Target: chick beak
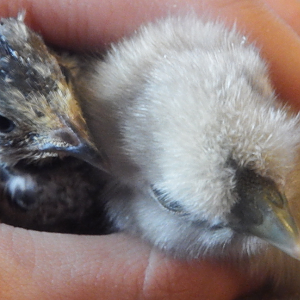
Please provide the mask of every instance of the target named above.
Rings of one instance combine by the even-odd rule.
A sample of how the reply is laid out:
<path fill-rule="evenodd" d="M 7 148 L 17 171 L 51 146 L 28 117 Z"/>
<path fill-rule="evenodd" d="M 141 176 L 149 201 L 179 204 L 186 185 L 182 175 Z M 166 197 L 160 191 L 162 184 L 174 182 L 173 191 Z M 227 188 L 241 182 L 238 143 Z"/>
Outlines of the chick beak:
<path fill-rule="evenodd" d="M 285 196 L 278 191 L 275 183 L 269 179 L 256 174 L 252 171 L 246 169 L 237 173 L 237 183 L 236 190 L 240 201 L 232 208 L 232 218 L 231 227 L 239 233 L 250 234 L 258 237 L 266 241 L 296 259 L 300 260 L 300 239 L 297 226 L 291 214 Z"/>
<path fill-rule="evenodd" d="M 107 160 L 105 154 L 99 151 L 96 147 L 86 136 L 86 133 L 83 137 L 77 132 L 70 127 L 65 127 L 60 129 L 54 130 L 48 136 L 45 143 L 41 146 L 39 150 L 43 152 L 57 153 L 61 156 L 72 156 L 79 159 L 84 161 L 97 168 L 108 172 L 108 165 Z"/>

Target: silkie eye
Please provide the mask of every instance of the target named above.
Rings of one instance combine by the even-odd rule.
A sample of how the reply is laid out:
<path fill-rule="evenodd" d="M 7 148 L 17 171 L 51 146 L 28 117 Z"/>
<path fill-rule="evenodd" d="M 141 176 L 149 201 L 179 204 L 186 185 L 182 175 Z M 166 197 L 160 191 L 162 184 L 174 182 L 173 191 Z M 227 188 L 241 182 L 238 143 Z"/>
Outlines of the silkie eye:
<path fill-rule="evenodd" d="M 15 127 L 15 126 L 14 122 L 9 119 L 5 117 L 0 115 L 0 132 L 3 133 L 8 133 L 12 131 Z"/>
<path fill-rule="evenodd" d="M 155 199 L 165 208 L 171 212 L 184 216 L 188 215 L 188 214 L 180 204 L 179 202 L 174 200 L 170 200 L 167 194 L 157 189 L 152 186 L 152 191 Z"/>

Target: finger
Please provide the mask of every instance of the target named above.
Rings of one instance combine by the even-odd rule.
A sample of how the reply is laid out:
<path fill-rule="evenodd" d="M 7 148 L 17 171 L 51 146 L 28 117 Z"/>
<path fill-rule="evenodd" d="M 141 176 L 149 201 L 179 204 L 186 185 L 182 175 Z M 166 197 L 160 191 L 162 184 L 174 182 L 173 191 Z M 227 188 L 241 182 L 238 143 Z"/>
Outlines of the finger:
<path fill-rule="evenodd" d="M 98 237 L 94 237 L 45 233 L 16 229 L 1 223 L 0 228 L 0 298 L 29 300 L 42 299 L 104 299 L 128 299 L 132 300 L 141 299 L 166 299 L 171 300 L 176 299 L 187 300 L 200 299 L 232 299 L 252 288 L 242 275 L 228 267 L 206 262 L 195 262 L 188 263 L 170 260 L 133 238 L 120 234 Z"/>
<path fill-rule="evenodd" d="M 299 0 L 288 0 L 290 1 L 282 0 L 264 0 L 265 3 L 279 16 L 299 35 L 300 35 L 300 4 Z"/>

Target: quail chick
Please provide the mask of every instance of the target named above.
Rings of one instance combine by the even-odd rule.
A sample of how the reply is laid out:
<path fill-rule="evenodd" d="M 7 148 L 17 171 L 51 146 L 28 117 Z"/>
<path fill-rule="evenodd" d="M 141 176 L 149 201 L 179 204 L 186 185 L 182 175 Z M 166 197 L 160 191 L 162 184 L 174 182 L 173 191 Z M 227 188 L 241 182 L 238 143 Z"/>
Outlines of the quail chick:
<path fill-rule="evenodd" d="M 300 262 L 291 257 L 300 258 L 300 246 L 297 225 L 294 219 L 299 222 L 299 200 L 293 205 L 293 217 L 284 193 L 288 175 L 293 169 L 300 141 L 299 116 L 289 113 L 276 98 L 268 74 L 268 69 L 255 47 L 234 29 L 228 30 L 221 24 L 209 21 L 204 21 L 193 15 L 180 17 L 172 17 L 143 26 L 132 36 L 112 46 L 103 61 L 93 60 L 82 72 L 78 86 L 82 108 L 95 143 L 107 153 L 111 172 L 119 179 L 119 183 L 112 186 L 107 203 L 108 214 L 117 228 L 141 237 L 170 255 L 182 259 L 212 258 L 237 265 L 252 278 L 260 278 L 268 283 L 271 288 L 266 295 L 266 299 L 300 299 Z"/>
<path fill-rule="evenodd" d="M 41 37 L 29 29 L 24 23 L 24 17 L 21 13 L 17 18 L 1 19 L 0 28 L 0 171 L 1 178 L 0 187 L 0 217 L 3 222 L 17 226 L 39 230 L 85 233 L 102 232 L 104 221 L 103 208 L 99 199 L 103 186 L 106 181 L 106 175 L 102 170 L 105 165 L 105 157 L 94 145 L 89 136 L 85 121 L 77 102 L 67 70 L 70 66 L 71 61 L 59 57 L 49 51 Z M 96 183 L 92 176 L 100 178 Z"/>

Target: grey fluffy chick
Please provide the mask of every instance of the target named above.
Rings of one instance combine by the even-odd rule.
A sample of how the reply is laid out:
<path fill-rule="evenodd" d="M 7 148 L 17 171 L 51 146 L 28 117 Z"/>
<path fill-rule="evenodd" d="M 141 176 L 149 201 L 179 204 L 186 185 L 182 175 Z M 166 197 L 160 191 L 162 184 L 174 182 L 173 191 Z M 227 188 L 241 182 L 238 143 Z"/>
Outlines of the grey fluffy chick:
<path fill-rule="evenodd" d="M 0 216 L 2 221 L 16 226 L 40 230 L 83 233 L 101 232 L 104 222 L 102 203 L 93 200 L 99 199 L 103 186 L 106 181 L 104 172 L 100 170 L 104 167 L 105 162 L 104 157 L 94 145 L 90 138 L 85 122 L 73 91 L 72 84 L 67 73 L 67 69 L 72 67 L 66 59 L 58 61 L 59 57 L 48 50 L 41 37 L 29 29 L 24 23 L 24 15 L 19 15 L 17 19 L 13 18 L 2 19 L 0 25 L 0 152 L 1 179 Z M 102 178 L 96 182 L 93 177 Z"/>
<path fill-rule="evenodd" d="M 265 299 L 297 299 L 300 292 L 300 262 L 291 257 L 300 258 L 298 230 L 284 194 L 288 174 L 293 170 L 300 140 L 299 117 L 290 115 L 276 98 L 268 76 L 268 71 L 256 48 L 234 29 L 228 31 L 223 25 L 204 21 L 194 16 L 182 17 L 172 17 L 141 27 L 133 36 L 113 45 L 103 61 L 93 61 L 80 78 L 81 104 L 96 145 L 101 146 L 108 156 L 112 173 L 121 181 L 110 189 L 116 194 L 107 200 L 108 213 L 117 228 L 141 237 L 170 255 L 183 259 L 210 257 L 236 264 L 253 278 L 261 278 L 271 285 Z"/>

